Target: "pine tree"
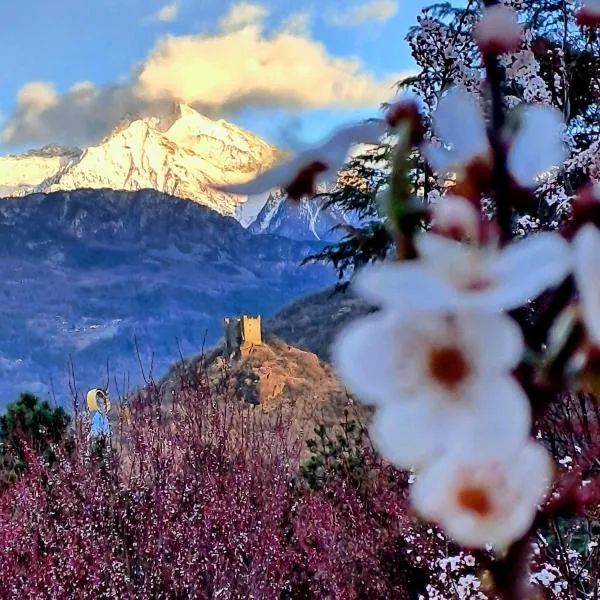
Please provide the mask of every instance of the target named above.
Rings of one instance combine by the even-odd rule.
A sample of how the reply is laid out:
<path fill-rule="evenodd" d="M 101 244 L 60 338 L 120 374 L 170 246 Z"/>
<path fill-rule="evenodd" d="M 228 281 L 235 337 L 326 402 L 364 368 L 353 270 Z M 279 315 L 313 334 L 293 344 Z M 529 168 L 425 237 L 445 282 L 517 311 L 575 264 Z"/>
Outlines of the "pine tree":
<path fill-rule="evenodd" d="M 367 263 L 385 258 L 393 246 L 393 241 L 386 226 L 385 219 L 381 214 L 378 198 L 384 193 L 388 185 L 388 176 L 392 146 L 386 142 L 377 148 L 355 156 L 348 162 L 340 176 L 336 188 L 331 192 L 319 196 L 325 207 L 335 207 L 359 222 L 359 226 L 341 225 L 335 228 L 345 233 L 342 239 L 325 247 L 322 252 L 307 258 L 304 262 L 322 262 L 331 264 L 337 272 L 340 281 L 344 280 L 345 276 Z"/>
<path fill-rule="evenodd" d="M 358 226 L 339 225 L 346 234 L 341 241 L 328 245 L 319 253 L 308 257 L 304 262 L 321 262 L 333 265 L 338 277 L 338 288 L 345 288 L 355 270 L 371 262 L 382 260 L 396 251 L 396 243 L 385 211 L 386 195 L 390 187 L 389 177 L 393 158 L 393 140 L 384 140 L 380 146 L 366 151 L 352 158 L 340 174 L 336 188 L 332 192 L 323 195 L 325 206 L 334 206 L 360 222 Z M 456 79 L 456 62 L 445 55 L 447 47 L 443 43 L 444 36 L 431 37 L 441 42 L 433 53 L 431 47 L 421 54 L 419 41 L 422 31 L 421 22 L 433 22 L 457 39 L 462 39 L 471 26 L 474 15 L 473 2 L 469 2 L 466 8 L 460 9 L 445 3 L 425 9 L 420 18 L 420 24 L 409 32 L 407 38 L 413 50 L 413 57 L 421 69 L 417 75 L 408 77 L 398 82 L 396 87 L 399 94 L 409 91 L 415 92 L 423 100 L 425 107 L 424 119 L 427 126 L 439 92 Z M 416 151 L 410 158 L 411 164 L 408 169 L 408 183 L 411 195 L 423 204 L 440 188 L 426 162 Z M 442 64 L 441 71 L 433 65 Z M 437 59 L 432 61 L 434 53 Z"/>
<path fill-rule="evenodd" d="M 53 460 L 54 456 L 52 446 L 65 440 L 70 422 L 70 417 L 61 407 L 53 407 L 46 401 L 42 401 L 34 395 L 26 392 L 21 394 L 18 400 L 9 404 L 4 415 L 0 416 L 0 453 L 5 479 L 9 481 L 13 480 L 28 467 L 25 454 L 25 446 L 38 453 L 47 461 Z"/>
<path fill-rule="evenodd" d="M 549 176 L 530 199 L 515 212 L 514 225 L 516 233 L 557 227 L 567 216 L 571 199 L 584 182 L 600 180 L 600 43 L 596 30 L 574 26 L 574 15 L 577 3 L 573 0 L 508 0 L 517 11 L 525 30 L 525 39 L 521 50 L 503 57 L 502 64 L 508 75 L 507 101 L 510 109 L 526 102 L 553 105 L 562 112 L 566 123 L 565 135 L 572 157 L 563 169 Z M 431 118 L 440 96 L 449 86 L 458 84 L 479 96 L 485 109 L 487 91 L 482 87 L 483 63 L 471 33 L 480 13 L 479 1 L 469 0 L 461 8 L 449 2 L 438 3 L 424 9 L 418 19 L 418 24 L 409 30 L 406 38 L 418 70 L 417 74 L 398 83 L 398 91 L 410 90 L 420 98 L 427 138 L 432 139 Z M 354 271 L 367 263 L 382 260 L 396 249 L 386 217 L 381 208 L 387 190 L 392 156 L 390 145 L 384 142 L 380 147 L 352 158 L 340 175 L 338 186 L 324 198 L 325 203 L 353 215 L 360 224 L 353 226 L 340 225 L 346 234 L 341 241 L 327 246 L 319 253 L 308 258 L 305 262 L 323 262 L 335 268 L 341 287 L 345 287 Z M 409 173 L 412 197 L 426 206 L 438 200 L 444 191 L 444 182 L 435 179 L 424 162 L 416 152 Z"/>

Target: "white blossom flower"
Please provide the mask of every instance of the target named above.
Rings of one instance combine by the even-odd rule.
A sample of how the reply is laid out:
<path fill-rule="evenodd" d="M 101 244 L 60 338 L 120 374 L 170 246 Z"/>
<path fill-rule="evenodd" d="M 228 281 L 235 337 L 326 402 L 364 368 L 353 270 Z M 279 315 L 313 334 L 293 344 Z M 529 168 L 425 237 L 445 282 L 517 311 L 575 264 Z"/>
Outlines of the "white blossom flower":
<path fill-rule="evenodd" d="M 461 396 L 448 396 L 443 403 L 433 404 L 428 398 L 416 396 L 413 400 L 377 408 L 370 429 L 371 438 L 376 449 L 381 456 L 399 468 L 421 470 L 446 453 L 455 450 L 470 441 L 478 440 L 477 451 L 480 459 L 499 457 L 522 445 L 527 440 L 531 423 L 529 400 L 513 377 L 493 375 L 486 379 L 475 379 L 470 386 L 466 386 Z"/>
<path fill-rule="evenodd" d="M 531 425 L 530 405 L 523 391 L 508 373 L 520 361 L 523 351 L 522 331 L 512 319 L 502 314 L 464 313 L 450 317 L 436 314 L 413 314 L 382 311 L 351 323 L 340 335 L 332 351 L 334 364 L 349 388 L 366 402 L 378 405 L 372 428 L 373 440 L 381 455 L 402 468 L 421 468 L 446 449 L 483 432 L 481 454 L 497 454 L 523 444 L 528 436 Z"/>
<path fill-rule="evenodd" d="M 470 555 L 466 555 L 468 556 L 465 556 L 464 561 L 467 566 L 471 566 L 471 567 L 475 566 L 476 562 L 474 557 Z"/>
<path fill-rule="evenodd" d="M 539 76 L 540 70 L 540 66 L 531 48 L 521 48 L 515 52 L 503 55 L 500 59 L 501 62 L 506 69 L 506 75 L 509 80 L 514 80 L 520 87 L 523 101 L 530 103 L 534 102 L 544 104 L 552 104 L 552 94 L 546 82 Z M 522 101 L 518 98 L 509 96 L 510 104 L 512 109 Z M 534 40 L 528 39 L 527 38 L 526 42 L 530 47 Z"/>
<path fill-rule="evenodd" d="M 423 151 L 434 169 L 441 173 L 446 174 L 457 168 L 463 167 L 479 159 L 487 162 L 491 161 L 489 140 L 487 134 L 487 126 L 480 105 L 473 95 L 458 87 L 454 87 L 444 96 L 439 100 L 437 108 L 433 116 L 433 125 L 436 135 L 444 143 L 450 146 L 449 150 L 435 146 L 431 144 L 424 146 Z"/>
<path fill-rule="evenodd" d="M 499 54 L 515 50 L 520 46 L 521 40 L 522 30 L 518 22 L 517 14 L 514 9 L 500 4 L 485 8 L 481 19 L 475 28 L 473 33 L 474 37 L 483 53 Z"/>
<path fill-rule="evenodd" d="M 530 582 L 537 582 L 541 584 L 546 587 L 550 587 L 553 581 L 557 579 L 557 574 L 561 574 L 558 570 L 556 575 L 551 569 L 556 569 L 550 565 L 546 565 L 542 570 L 536 573 L 532 573 L 530 577 Z"/>
<path fill-rule="evenodd" d="M 591 223 L 586 225 L 578 232 L 573 241 L 573 246 L 575 258 L 574 271 L 580 295 L 580 301 L 583 317 L 589 337 L 595 345 L 600 346 L 600 231 Z"/>
<path fill-rule="evenodd" d="M 511 318 L 501 313 L 460 312 L 452 316 L 437 313 L 399 312 L 384 310 L 353 321 L 338 336 L 332 350 L 333 362 L 344 379 L 355 392 L 369 402 L 380 405 L 396 404 L 426 394 L 435 403 L 445 403 L 447 396 L 457 397 L 477 378 L 510 372 L 520 361 L 524 347 L 521 329 Z"/>
<path fill-rule="evenodd" d="M 475 308 L 496 311 L 514 309 L 533 299 L 549 287 L 559 284 L 570 272 L 572 259 L 569 245 L 558 233 L 542 232 L 512 243 L 501 250 L 488 247 L 481 248 L 471 246 L 431 233 L 420 234 L 415 241 L 420 256 L 419 260 L 384 263 L 363 268 L 356 276 L 354 285 L 357 292 L 372 303 L 396 310 L 452 310 L 460 308 Z"/>
<path fill-rule="evenodd" d="M 459 240 L 465 238 L 478 239 L 480 226 L 480 216 L 473 203 L 462 197 L 454 194 L 447 194 L 436 202 L 431 211 L 432 229 L 435 233 Z"/>
<path fill-rule="evenodd" d="M 600 0 L 583 0 L 582 7 L 576 12 L 576 18 L 579 25 L 593 27 L 600 27 Z"/>
<path fill-rule="evenodd" d="M 336 131 L 326 140 L 313 148 L 304 151 L 290 159 L 274 166 L 247 182 L 217 187 L 221 191 L 232 194 L 255 195 L 260 194 L 275 188 L 282 188 L 291 200 L 299 200 L 303 197 L 314 195 L 318 184 L 326 183 L 335 178 L 339 170 L 343 167 L 352 146 L 357 144 L 376 145 L 389 128 L 383 119 L 374 119 L 363 123 L 349 125 Z"/>
<path fill-rule="evenodd" d="M 423 151 L 433 168 L 442 175 L 456 170 L 465 169 L 468 165 L 480 162 L 491 168 L 491 150 L 487 133 L 487 126 L 481 107 L 475 97 L 460 88 L 454 87 L 439 101 L 434 117 L 434 129 L 437 135 L 450 149 L 440 148 L 431 144 L 424 146 Z M 563 124 L 562 115 L 558 110 L 547 106 L 537 105 L 530 105 L 519 109 L 520 113 L 519 128 L 510 145 L 507 159 L 510 173 L 516 182 L 523 187 L 532 187 L 540 175 L 562 164 L 566 158 L 566 150 L 560 136 Z"/>
<path fill-rule="evenodd" d="M 563 119 L 561 113 L 557 110 L 546 106 L 530 104 L 516 108 L 520 117 L 518 132 L 512 141 L 508 155 L 507 160 L 509 170 L 514 179 L 523 187 L 533 187 L 538 177 L 563 164 L 567 157 L 566 148 L 561 139 L 561 133 L 563 126 Z"/>
<path fill-rule="evenodd" d="M 504 550 L 528 531 L 532 524 L 538 507 L 545 497 L 553 477 L 553 465 L 550 456 L 542 446 L 530 441 L 512 455 L 500 459 L 482 460 L 478 453 L 478 446 L 474 445 L 469 454 L 464 448 L 462 452 L 446 454 L 422 473 L 412 488 L 412 498 L 414 507 L 421 516 L 437 523 L 460 544 L 467 547 L 482 548 L 489 544 L 497 550 Z"/>

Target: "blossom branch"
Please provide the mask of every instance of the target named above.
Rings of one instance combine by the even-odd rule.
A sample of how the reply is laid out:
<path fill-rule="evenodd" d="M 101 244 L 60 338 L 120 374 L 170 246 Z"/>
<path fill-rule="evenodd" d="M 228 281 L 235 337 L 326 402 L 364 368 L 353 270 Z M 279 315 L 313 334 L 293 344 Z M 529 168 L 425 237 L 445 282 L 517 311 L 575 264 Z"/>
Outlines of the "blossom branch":
<path fill-rule="evenodd" d="M 483 52 L 484 63 L 490 90 L 492 119 L 491 120 L 490 143 L 494 160 L 493 192 L 496 208 L 496 216 L 499 227 L 502 242 L 506 243 L 512 238 L 512 206 L 510 200 L 510 184 L 506 153 L 501 134 L 505 121 L 504 107 L 505 103 L 505 70 L 501 65 L 497 54 L 492 52 Z M 500 4 L 499 0 L 484 0 L 484 7 L 489 8 Z"/>

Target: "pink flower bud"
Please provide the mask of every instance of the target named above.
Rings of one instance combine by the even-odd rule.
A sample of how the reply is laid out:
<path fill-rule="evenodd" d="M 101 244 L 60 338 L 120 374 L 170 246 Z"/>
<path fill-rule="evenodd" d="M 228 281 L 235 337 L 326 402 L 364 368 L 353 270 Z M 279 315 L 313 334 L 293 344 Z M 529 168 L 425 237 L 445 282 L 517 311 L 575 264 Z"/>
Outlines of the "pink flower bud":
<path fill-rule="evenodd" d="M 417 103 L 411 99 L 404 99 L 395 103 L 390 106 L 385 117 L 386 122 L 393 130 L 402 123 L 407 122 L 410 128 L 411 142 L 415 145 L 420 144 L 423 139 L 424 133 L 424 127 L 421 115 Z"/>
<path fill-rule="evenodd" d="M 600 27 L 600 0 L 584 0 L 581 8 L 576 13 L 576 21 L 581 26 L 586 26 L 595 28 Z"/>
<path fill-rule="evenodd" d="M 316 192 L 316 179 L 318 175 L 324 173 L 328 170 L 328 166 L 324 162 L 318 161 L 314 161 L 300 169 L 292 180 L 286 185 L 284 189 L 291 201 L 298 202 L 305 196 L 313 196 Z"/>
<path fill-rule="evenodd" d="M 587 183 L 580 188 L 572 203 L 574 212 L 578 214 L 592 208 L 598 208 L 600 201 L 600 185 L 593 183 Z"/>
<path fill-rule="evenodd" d="M 517 19 L 517 14 L 513 9 L 503 5 L 496 5 L 486 8 L 481 19 L 475 28 L 473 34 L 481 50 L 485 54 L 499 54 L 516 50 L 521 45 L 521 37 L 522 31 Z"/>

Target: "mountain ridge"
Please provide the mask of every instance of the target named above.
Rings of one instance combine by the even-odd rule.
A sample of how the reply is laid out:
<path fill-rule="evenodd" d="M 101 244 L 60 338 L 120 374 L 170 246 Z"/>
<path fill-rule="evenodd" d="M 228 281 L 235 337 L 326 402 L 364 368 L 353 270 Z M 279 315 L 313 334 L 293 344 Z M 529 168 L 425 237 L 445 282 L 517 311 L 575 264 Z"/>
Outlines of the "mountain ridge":
<path fill-rule="evenodd" d="M 81 189 L 106 189 L 132 191 L 151 189 L 203 204 L 224 215 L 235 216 L 241 211 L 243 220 L 249 221 L 240 208 L 248 198 L 226 194 L 212 187 L 246 180 L 273 164 L 283 156 L 283 152 L 246 130 L 223 120 L 214 121 L 204 116 L 185 104 L 177 103 L 160 116 L 125 115 L 101 142 L 83 149 L 68 148 L 52 144 L 22 153 L 0 157 L 0 195 L 7 197 L 20 197 L 28 194 Z"/>
<path fill-rule="evenodd" d="M 275 190 L 251 197 L 223 193 L 218 186 L 246 181 L 284 158 L 285 153 L 247 130 L 221 119 L 212 121 L 184 103 L 176 102 L 157 115 L 125 114 L 99 143 L 85 148 L 74 148 L 53 144 L 21 153 L 0 157 L 0 197 L 22 197 L 29 194 L 86 189 L 133 191 L 151 189 L 204 205 L 226 216 L 232 216 L 253 233 L 281 235 L 296 240 L 336 242 L 342 235 L 333 229 L 338 225 L 350 223 L 351 218 L 336 209 L 323 206 L 318 199 L 304 199 L 298 204 L 288 202 L 281 190 Z"/>

